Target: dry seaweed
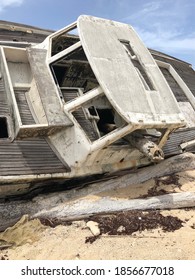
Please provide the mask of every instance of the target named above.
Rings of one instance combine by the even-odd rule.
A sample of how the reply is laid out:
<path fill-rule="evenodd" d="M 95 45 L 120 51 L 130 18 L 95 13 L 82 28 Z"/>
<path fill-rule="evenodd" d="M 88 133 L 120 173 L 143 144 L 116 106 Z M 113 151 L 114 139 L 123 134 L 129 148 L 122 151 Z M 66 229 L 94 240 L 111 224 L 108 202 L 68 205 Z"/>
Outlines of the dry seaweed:
<path fill-rule="evenodd" d="M 97 222 L 99 226 L 101 234 L 114 235 L 131 235 L 135 232 L 141 232 L 145 230 L 150 230 L 160 228 L 165 232 L 169 232 L 174 231 L 180 229 L 183 225 L 182 226 L 183 221 L 176 217 L 170 215 L 168 216 L 164 216 L 158 211 L 148 211 L 146 212 L 137 210 L 135 211 L 129 211 L 117 213 L 112 215 L 104 216 L 96 216 L 90 217 L 90 220 Z M 86 238 L 86 242 L 92 243 L 98 238 L 93 236 Z"/>

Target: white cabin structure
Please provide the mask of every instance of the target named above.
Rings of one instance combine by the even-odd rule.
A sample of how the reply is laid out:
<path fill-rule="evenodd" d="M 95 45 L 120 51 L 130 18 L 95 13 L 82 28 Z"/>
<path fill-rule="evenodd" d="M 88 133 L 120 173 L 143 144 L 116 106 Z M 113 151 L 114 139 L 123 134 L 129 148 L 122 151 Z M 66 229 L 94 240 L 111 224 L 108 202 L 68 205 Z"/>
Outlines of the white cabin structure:
<path fill-rule="evenodd" d="M 148 50 L 134 30 L 130 25 L 89 16 L 83 15 L 74 23 L 56 32 L 15 24 L 14 35 L 9 28 L 10 23 L 0 22 L 0 134 L 0 199 L 9 196 L 21 195 L 27 192 L 47 188 L 52 185 L 60 185 L 65 188 L 79 182 L 83 182 L 87 179 L 95 180 L 122 170 L 129 170 L 158 162 L 169 156 L 188 150 L 195 151 L 195 74 L 191 66 L 187 63 L 153 50 Z"/>

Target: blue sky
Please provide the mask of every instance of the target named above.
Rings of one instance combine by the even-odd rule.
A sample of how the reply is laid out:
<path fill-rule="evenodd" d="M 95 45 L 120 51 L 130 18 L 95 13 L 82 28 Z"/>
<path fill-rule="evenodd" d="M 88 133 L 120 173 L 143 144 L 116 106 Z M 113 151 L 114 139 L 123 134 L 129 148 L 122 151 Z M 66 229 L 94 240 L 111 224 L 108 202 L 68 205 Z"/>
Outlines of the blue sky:
<path fill-rule="evenodd" d="M 146 45 L 146 46 L 166 53 L 191 63 L 195 69 L 195 0 L 93 0 L 6 0 L 0 0 L 0 19 L 10 21 L 17 22 L 54 30 L 59 29 L 76 20 L 78 16 L 82 14 L 91 15 L 127 23 L 133 26 Z"/>

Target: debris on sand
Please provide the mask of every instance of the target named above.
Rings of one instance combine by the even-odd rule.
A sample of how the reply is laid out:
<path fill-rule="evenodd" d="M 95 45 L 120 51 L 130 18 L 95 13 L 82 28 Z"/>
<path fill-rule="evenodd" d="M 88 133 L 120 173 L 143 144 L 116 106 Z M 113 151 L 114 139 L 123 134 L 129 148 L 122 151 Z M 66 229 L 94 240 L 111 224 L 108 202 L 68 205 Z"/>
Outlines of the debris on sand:
<path fill-rule="evenodd" d="M 87 225 L 87 226 L 91 231 L 94 236 L 96 236 L 100 235 L 100 233 L 99 224 L 96 222 L 92 221 L 88 221 L 86 225 Z"/>
<path fill-rule="evenodd" d="M 169 232 L 174 231 L 180 229 L 183 225 L 182 226 L 183 221 L 176 217 L 170 215 L 168 216 L 164 216 L 158 211 L 154 210 L 148 211 L 143 211 L 138 210 L 134 211 L 130 211 L 122 212 L 110 215 L 102 216 L 94 216 L 89 218 L 93 221 L 99 225 L 100 234 L 113 235 L 131 235 L 135 232 L 141 232 L 145 230 L 150 230 L 160 228 L 165 232 Z M 86 243 L 92 243 L 98 238 L 92 237 L 86 238 Z"/>

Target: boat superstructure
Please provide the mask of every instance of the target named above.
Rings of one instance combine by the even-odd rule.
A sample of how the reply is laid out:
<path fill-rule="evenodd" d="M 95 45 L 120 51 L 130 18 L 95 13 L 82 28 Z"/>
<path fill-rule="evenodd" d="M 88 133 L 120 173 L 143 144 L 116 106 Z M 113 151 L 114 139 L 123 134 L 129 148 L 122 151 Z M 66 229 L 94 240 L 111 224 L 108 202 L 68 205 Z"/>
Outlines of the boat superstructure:
<path fill-rule="evenodd" d="M 22 26 L 17 26 L 11 31 L 4 27 L 8 33 L 13 31 L 18 40 L 6 41 L 1 40 L 0 55 L 1 76 L 0 87 L 0 197 L 24 193 L 32 189 L 53 184 L 62 184 L 89 177 L 110 174 L 121 170 L 135 168 L 158 162 L 169 156 L 180 153 L 188 149 L 194 150 L 195 143 L 195 78 L 194 71 L 189 64 L 166 55 L 146 48 L 141 40 L 132 27 L 126 24 L 88 16 L 80 16 L 76 22 L 56 32 L 45 31 Z M 26 40 L 22 42 L 21 36 L 24 32 Z M 33 37 L 33 32 L 40 35 Z"/>

